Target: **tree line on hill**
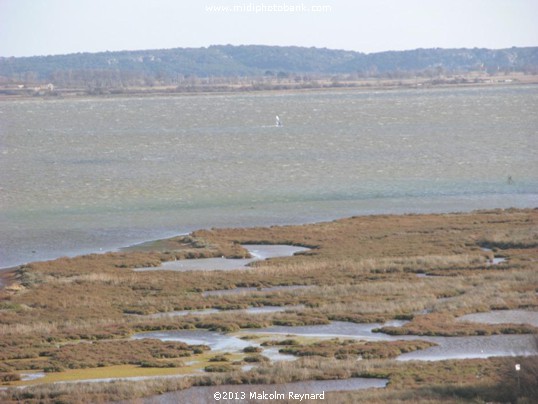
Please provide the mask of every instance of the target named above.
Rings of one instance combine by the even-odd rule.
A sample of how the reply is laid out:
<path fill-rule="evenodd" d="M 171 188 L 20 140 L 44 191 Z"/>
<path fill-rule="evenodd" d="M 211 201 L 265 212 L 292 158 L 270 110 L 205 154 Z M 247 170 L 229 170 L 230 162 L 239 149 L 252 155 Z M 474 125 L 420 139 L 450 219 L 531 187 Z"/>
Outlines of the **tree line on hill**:
<path fill-rule="evenodd" d="M 353 79 L 376 77 L 399 78 L 422 76 L 438 77 L 444 74 L 464 74 L 475 70 L 489 73 L 510 72 L 538 73 L 538 47 L 514 48 L 496 50 L 488 49 L 419 49 L 407 51 L 392 51 L 367 54 L 358 52 L 315 48 L 248 45 L 240 46 L 217 45 L 204 48 L 183 48 L 137 51 L 125 51 L 25 57 L 0 57 L 0 84 L 32 85 L 38 83 L 50 83 L 60 88 L 115 89 L 136 86 L 194 86 L 201 80 L 215 86 L 232 83 L 243 78 L 257 78 L 261 80 L 293 80 L 299 83 L 307 83 L 317 77 L 347 77 Z"/>

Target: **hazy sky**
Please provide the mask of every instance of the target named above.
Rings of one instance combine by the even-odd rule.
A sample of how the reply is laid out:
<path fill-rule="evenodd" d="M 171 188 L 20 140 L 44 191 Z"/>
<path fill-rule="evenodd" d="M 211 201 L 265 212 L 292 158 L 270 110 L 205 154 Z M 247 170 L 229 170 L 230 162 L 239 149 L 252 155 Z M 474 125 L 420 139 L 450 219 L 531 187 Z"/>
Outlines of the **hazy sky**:
<path fill-rule="evenodd" d="M 254 44 L 310 46 L 361 51 L 368 53 L 380 51 L 438 47 L 446 48 L 469 47 L 503 48 L 514 46 L 538 46 L 538 0 L 273 0 L 37 0 L 0 0 L 0 56 L 23 56 L 140 49 L 208 46 L 212 44 Z M 226 10 L 210 10 L 214 6 L 230 7 Z"/>

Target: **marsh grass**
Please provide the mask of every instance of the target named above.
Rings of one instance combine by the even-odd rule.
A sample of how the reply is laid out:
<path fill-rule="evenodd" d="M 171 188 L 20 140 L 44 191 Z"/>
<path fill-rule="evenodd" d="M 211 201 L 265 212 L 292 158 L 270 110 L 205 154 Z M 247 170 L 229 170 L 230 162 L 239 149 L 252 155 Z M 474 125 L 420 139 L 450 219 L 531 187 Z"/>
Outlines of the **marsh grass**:
<path fill-rule="evenodd" d="M 335 320 L 362 322 L 383 322 L 397 317 L 412 320 L 403 327 L 384 331 L 437 335 L 473 335 L 482 333 L 531 332 L 537 329 L 527 326 L 468 324 L 455 321 L 456 316 L 495 309 L 536 309 L 538 305 L 536 294 L 538 281 L 537 210 L 496 210 L 465 214 L 382 216 L 357 217 L 312 225 L 261 228 L 200 230 L 187 236 L 151 243 L 121 252 L 89 255 L 23 265 L 10 274 L 8 288 L 0 289 L 0 372 L 16 375 L 18 371 L 43 369 L 53 356 L 43 356 L 44 352 L 57 352 L 52 364 L 59 369 L 77 365 L 107 364 L 106 358 L 113 349 L 115 339 L 120 344 L 133 333 L 141 331 L 189 329 L 200 328 L 227 331 L 281 324 L 291 325 L 322 324 Z M 401 396 L 421 394 L 429 400 L 449 393 L 438 387 L 428 392 L 428 386 L 446 386 L 452 379 L 443 380 L 429 373 L 440 365 L 398 365 L 383 361 L 383 371 L 366 371 L 363 366 L 378 366 L 372 361 L 332 360 L 323 365 L 311 358 L 302 358 L 292 364 L 263 365 L 260 369 L 245 374 L 232 370 L 195 383 L 248 382 L 282 382 L 322 377 L 348 377 L 359 374 L 391 376 L 391 388 L 398 386 Z M 311 247 L 311 251 L 291 257 L 272 259 L 256 263 L 247 271 L 215 271 L 187 273 L 165 271 L 133 272 L 132 268 L 158 265 L 164 261 L 190 257 L 245 256 L 241 243 L 271 243 Z M 35 387 L 35 397 L 45 402 L 59 391 L 82 391 L 89 397 L 132 397 L 180 388 L 194 382 L 180 381 L 145 382 L 136 392 L 127 391 L 123 384 L 104 386 Z M 220 313 L 212 315 L 148 319 L 131 315 L 183 310 L 244 308 L 269 305 L 276 306 L 304 305 L 304 309 L 272 314 Z M 311 287 L 290 291 L 257 292 L 204 297 L 201 292 L 242 287 L 267 287 L 303 284 Z M 509 261 L 497 266 L 485 265 L 494 255 L 507 257 Z M 85 350 L 88 341 L 102 342 L 102 346 L 90 356 Z M 140 357 L 141 364 L 160 366 L 154 358 Z M 3 393 L 3 398 L 22 397 L 20 392 Z M 127 366 L 129 358 L 117 358 L 118 366 Z M 298 349 L 313 342 L 300 340 Z M 414 383 L 405 375 L 412 369 Z M 492 359 L 480 366 L 498 362 Z M 435 275 L 421 278 L 417 274 Z M 458 366 L 471 366 L 462 361 Z"/>
<path fill-rule="evenodd" d="M 39 385 L 20 390 L 0 391 L 0 399 L 7 404 L 23 401 L 28 403 L 53 402 L 85 403 L 112 400 L 133 400 L 138 397 L 185 389 L 192 386 L 235 384 L 268 384 L 307 380 L 325 380 L 344 379 L 352 377 L 374 377 L 389 378 L 390 382 L 385 390 L 364 390 L 353 392 L 330 393 L 327 398 L 334 402 L 340 403 L 373 402 L 460 402 L 470 400 L 487 401 L 496 401 L 495 397 L 515 397 L 509 395 L 517 386 L 517 381 L 506 376 L 506 371 L 514 362 L 526 358 L 512 358 L 508 364 L 505 358 L 442 361 L 438 362 L 397 362 L 390 360 L 340 360 L 313 356 L 302 358 L 294 362 L 281 362 L 274 364 L 264 364 L 247 372 L 233 371 L 222 373 L 213 373 L 203 376 L 145 380 L 134 383 L 125 382 L 53 385 Z M 531 402 L 532 397 L 520 390 L 516 397 L 522 402 Z M 536 387 L 536 378 L 530 385 Z M 527 360 L 536 362 L 536 357 Z"/>
<path fill-rule="evenodd" d="M 295 345 L 285 347 L 280 349 L 279 352 L 298 356 L 319 356 L 340 359 L 356 358 L 367 359 L 381 359 L 394 358 L 400 354 L 413 351 L 427 348 L 436 345 L 425 341 L 407 341 L 363 342 L 352 340 L 346 340 L 334 339 L 336 340 L 320 341 L 312 344 L 299 346 Z"/>

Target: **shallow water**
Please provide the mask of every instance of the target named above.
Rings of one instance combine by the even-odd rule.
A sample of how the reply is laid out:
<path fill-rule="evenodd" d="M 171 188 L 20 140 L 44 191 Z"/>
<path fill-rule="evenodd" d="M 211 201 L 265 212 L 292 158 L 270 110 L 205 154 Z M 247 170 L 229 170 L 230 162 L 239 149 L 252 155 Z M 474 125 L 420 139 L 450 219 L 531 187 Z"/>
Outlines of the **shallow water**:
<path fill-rule="evenodd" d="M 248 341 L 243 340 L 232 335 L 205 330 L 179 330 L 177 331 L 168 331 L 148 332 L 136 334 L 131 338 L 136 339 L 158 339 L 162 341 L 178 341 L 186 343 L 190 345 L 207 345 L 214 351 L 237 352 L 249 346 L 256 346 L 256 344 Z"/>
<path fill-rule="evenodd" d="M 249 333 L 256 334 L 263 334 L 300 335 L 324 338 L 333 338 L 337 337 L 346 338 L 354 338 L 373 341 L 386 341 L 400 339 L 417 339 L 416 337 L 408 336 L 400 336 L 396 337 L 387 334 L 371 332 L 374 329 L 386 326 L 400 326 L 406 323 L 406 321 L 391 321 L 384 324 L 378 323 L 374 323 L 364 324 L 338 321 L 334 321 L 329 324 L 301 326 L 275 326 L 259 329 L 248 330 Z"/>
<path fill-rule="evenodd" d="M 306 336 L 320 338 L 347 338 L 372 341 L 423 340 L 435 343 L 437 346 L 400 355 L 396 360 L 424 360 L 428 361 L 454 359 L 460 359 L 483 358 L 499 356 L 519 356 L 538 355 L 538 348 L 534 343 L 534 337 L 530 335 L 500 335 L 484 336 L 450 337 L 400 336 L 393 336 L 381 333 L 373 333 L 372 329 L 379 327 L 383 324 L 359 324 L 343 322 L 332 322 L 332 324 L 294 327 L 288 326 L 277 326 L 245 331 L 249 334 L 270 334 L 292 336 Z M 194 331 L 180 331 L 160 332 L 136 334 L 133 338 L 154 338 L 166 341 L 169 340 L 180 341 L 190 344 L 204 344 L 209 346 L 212 350 L 221 351 L 237 352 L 250 345 L 260 346 L 252 341 L 248 342 L 232 335 L 200 330 Z M 392 322 L 385 325 L 401 326 L 404 322 Z M 279 357 L 272 356 L 271 360 L 283 360 Z M 271 353 L 264 350 L 262 354 L 266 355 Z"/>
<path fill-rule="evenodd" d="M 296 311 L 304 308 L 304 306 L 296 305 L 298 306 L 272 306 L 250 307 L 245 309 L 231 310 L 208 309 L 202 310 L 184 310 L 178 311 L 162 312 L 140 317 L 151 318 L 157 318 L 194 315 L 208 315 L 218 313 L 228 314 L 233 313 L 262 314 L 283 312 L 284 311 Z"/>
<path fill-rule="evenodd" d="M 433 337 L 408 335 L 398 336 L 372 332 L 373 329 L 385 326 L 403 326 L 406 321 L 391 321 L 386 323 L 360 324 L 336 321 L 329 324 L 305 326 L 274 326 L 265 328 L 244 330 L 247 334 L 270 334 L 291 336 L 295 335 L 322 338 L 347 338 L 371 341 L 421 340 L 434 342 L 437 346 L 401 355 L 396 359 L 401 360 L 436 360 L 474 358 L 483 358 L 495 356 L 538 355 L 538 349 L 535 345 L 533 335 L 502 335 L 455 337 Z M 221 343 L 228 349 L 238 351 L 244 348 L 245 341 L 231 335 L 199 330 L 194 334 L 188 331 L 136 334 L 136 338 L 146 337 L 164 339 L 174 339 L 189 343 L 189 335 L 204 336 L 206 342 L 196 342 L 199 344 L 206 343 L 213 349 L 222 350 Z M 203 341 L 201 338 L 196 341 Z"/>
<path fill-rule="evenodd" d="M 393 321 L 383 324 L 378 323 L 372 324 L 359 324 L 343 322 L 334 322 L 327 325 L 294 327 L 278 326 L 259 329 L 253 329 L 243 330 L 243 333 L 252 334 L 283 334 L 308 335 L 322 337 L 340 337 L 357 338 L 370 340 L 417 339 L 412 337 L 397 338 L 384 334 L 371 332 L 372 329 L 384 326 L 395 326 L 404 325 L 404 321 Z M 208 345 L 213 351 L 239 352 L 248 346 L 261 346 L 257 342 L 244 340 L 237 336 L 231 334 L 227 334 L 205 330 L 179 330 L 173 331 L 147 332 L 135 334 L 133 339 L 158 339 L 164 341 L 179 341 L 193 345 Z M 294 360 L 293 356 L 280 354 L 277 347 L 263 347 L 262 354 L 273 360 Z"/>
<path fill-rule="evenodd" d="M 503 257 L 498 257 L 494 256 L 490 261 L 489 259 L 486 265 L 497 265 L 503 263 L 507 261 L 507 259 Z M 493 250 L 488 248 L 482 247 L 482 251 L 491 252 L 493 252 Z"/>
<path fill-rule="evenodd" d="M 538 121 L 538 88 L 534 86 L 510 86 L 504 87 L 374 91 L 333 90 L 327 92 L 199 95 L 165 97 L 14 100 L 0 103 L 0 268 L 25 262 L 110 249 L 187 232 L 200 228 L 305 223 L 359 214 L 457 211 L 497 207 L 534 207 L 538 205 L 538 146 L 536 140 Z M 272 126 L 277 112 L 285 124 L 281 128 Z"/>
<path fill-rule="evenodd" d="M 22 373 L 20 374 L 21 378 L 21 381 L 31 381 L 39 379 L 45 377 L 45 373 L 41 372 L 37 372 L 33 373 Z"/>
<path fill-rule="evenodd" d="M 253 341 L 247 341 L 233 335 L 204 330 L 181 330 L 177 331 L 149 332 L 136 334 L 131 338 L 136 339 L 158 339 L 162 341 L 178 341 L 193 345 L 208 345 L 212 351 L 225 352 L 242 352 L 243 349 L 250 346 L 261 347 L 260 344 Z M 262 354 L 273 361 L 288 360 L 295 360 L 293 356 L 281 354 L 278 349 L 272 348 L 263 348 Z"/>
<path fill-rule="evenodd" d="M 395 336 L 379 333 L 371 333 L 372 329 L 380 327 L 380 324 L 357 324 L 342 322 L 332 322 L 331 324 L 299 327 L 278 326 L 255 330 L 251 333 L 270 333 L 290 335 L 304 335 L 323 338 L 330 337 L 353 338 L 364 340 L 380 341 L 395 340 L 423 340 L 432 342 L 438 345 L 433 347 L 400 355 L 397 360 L 442 360 L 449 359 L 482 358 L 497 356 L 538 355 L 538 348 L 534 344 L 534 337 L 530 335 L 501 335 L 457 337 L 429 337 L 408 335 L 404 336 Z M 398 326 L 405 322 L 397 322 L 386 325 Z"/>
<path fill-rule="evenodd" d="M 164 262 L 159 267 L 147 267 L 133 269 L 138 272 L 143 271 L 167 270 L 183 272 L 184 271 L 238 270 L 239 269 L 249 269 L 248 265 L 253 262 L 270 258 L 292 256 L 297 253 L 310 250 L 308 248 L 285 245 L 243 245 L 254 258 L 244 259 L 212 258 L 190 259 Z"/>
<path fill-rule="evenodd" d="M 453 359 L 460 359 L 483 358 L 503 356 L 523 356 L 538 355 L 538 350 L 534 343 L 534 336 L 530 335 L 494 335 L 490 336 L 452 337 L 416 337 L 415 339 L 427 340 L 439 345 L 422 350 L 411 352 L 400 355 L 397 359 L 402 361 L 411 360 L 424 360 L 431 361 Z"/>
<path fill-rule="evenodd" d="M 232 403 L 241 403 L 254 402 L 249 399 L 251 392 L 272 394 L 273 393 L 284 394 L 287 399 L 290 392 L 302 394 L 307 393 L 313 394 L 318 393 L 336 391 L 352 391 L 373 388 L 384 388 L 389 381 L 385 379 L 359 378 L 349 378 L 351 379 L 339 380 L 307 381 L 282 384 L 262 385 L 231 385 L 213 386 L 193 387 L 182 391 L 167 393 L 160 395 L 137 400 L 137 403 L 144 404 L 174 404 L 181 403 L 204 404 L 216 402 Z M 225 392 L 232 393 L 234 400 L 222 400 L 216 401 L 214 397 L 214 393 L 223 393 Z M 241 399 L 242 393 L 245 393 L 246 399 Z M 274 400 L 262 400 L 267 402 L 271 402 Z M 305 402 L 313 402 L 309 400 Z"/>
<path fill-rule="evenodd" d="M 482 313 L 475 313 L 462 316 L 456 319 L 459 321 L 464 321 L 491 324 L 507 324 L 511 323 L 516 324 L 529 324 L 538 327 L 538 312 L 534 311 L 520 310 L 498 310 Z"/>
<path fill-rule="evenodd" d="M 492 265 L 496 265 L 500 264 L 504 262 L 506 262 L 506 258 L 500 257 L 496 257 L 492 259 L 490 263 Z"/>

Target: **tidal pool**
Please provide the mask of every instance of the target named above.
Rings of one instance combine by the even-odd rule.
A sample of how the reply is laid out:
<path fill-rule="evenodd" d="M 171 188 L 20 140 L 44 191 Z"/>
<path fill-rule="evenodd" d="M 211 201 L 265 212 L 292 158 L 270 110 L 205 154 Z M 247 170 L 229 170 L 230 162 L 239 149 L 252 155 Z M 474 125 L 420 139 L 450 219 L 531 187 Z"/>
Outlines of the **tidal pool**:
<path fill-rule="evenodd" d="M 394 326 L 398 327 L 403 325 L 408 321 L 400 321 L 394 320 L 384 324 L 378 323 L 356 323 L 337 321 L 329 323 L 331 324 L 299 326 L 275 326 L 247 331 L 251 334 L 269 334 L 290 335 L 309 336 L 319 338 L 352 338 L 373 341 L 383 341 L 409 339 L 419 339 L 414 336 L 392 336 L 387 334 L 371 332 L 374 329 L 386 326 Z"/>
<path fill-rule="evenodd" d="M 45 373 L 43 372 L 37 372 L 33 373 L 22 373 L 20 374 L 21 378 L 21 381 L 31 381 L 39 379 L 45 377 Z"/>
<path fill-rule="evenodd" d="M 506 258 L 502 257 L 496 257 L 494 256 L 490 261 L 489 259 L 486 265 L 498 265 L 502 263 L 507 261 Z M 482 251 L 491 252 L 494 250 L 485 247 L 481 247 Z"/>
<path fill-rule="evenodd" d="M 522 335 L 502 335 L 480 336 L 454 337 L 416 337 L 415 339 L 425 340 L 439 344 L 423 350 L 411 352 L 400 355 L 397 359 L 402 361 L 411 360 L 422 360 L 431 361 L 453 359 L 462 359 L 483 358 L 503 356 L 525 356 L 538 355 L 538 350 L 534 345 L 534 336 L 526 334 Z"/>
<path fill-rule="evenodd" d="M 244 348 L 252 346 L 259 347 L 261 345 L 253 341 L 247 341 L 233 335 L 206 330 L 180 330 L 176 331 L 148 332 L 136 334 L 131 338 L 136 339 L 158 339 L 162 341 L 177 341 L 186 343 L 190 345 L 207 345 L 212 351 L 225 352 L 241 352 Z M 292 360 L 296 357 L 282 354 L 277 349 L 271 348 L 263 349 L 262 354 L 273 361 L 288 360 Z"/>
<path fill-rule="evenodd" d="M 405 321 L 394 321 L 386 323 L 360 324 L 336 321 L 329 324 L 305 326 L 277 326 L 242 331 L 251 334 L 270 334 L 292 336 L 306 336 L 318 338 L 342 338 L 372 341 L 421 340 L 432 342 L 437 345 L 429 348 L 400 355 L 397 360 L 436 360 L 482 358 L 498 356 L 529 356 L 538 354 L 538 349 L 534 344 L 534 337 L 528 334 L 516 335 L 469 336 L 461 337 L 438 337 L 407 335 L 403 336 L 394 336 L 381 333 L 375 333 L 371 330 L 384 326 L 402 326 Z M 181 341 L 190 344 L 204 344 L 209 346 L 212 350 L 237 352 L 250 345 L 258 346 L 258 344 L 245 341 L 231 335 L 202 330 L 186 331 L 157 332 L 137 334 L 133 338 L 152 338 Z M 279 358 L 270 358 L 274 360 L 279 360 Z"/>
<path fill-rule="evenodd" d="M 495 257 L 487 263 L 489 264 L 487 265 L 498 265 L 502 263 L 507 261 L 506 258 L 502 257 Z"/>
<path fill-rule="evenodd" d="M 357 324 L 341 322 L 334 322 L 330 324 L 298 327 L 278 326 L 255 330 L 251 333 L 267 333 L 308 336 L 321 338 L 332 337 L 351 338 L 374 341 L 401 340 L 423 340 L 435 343 L 437 346 L 400 355 L 397 360 L 436 360 L 482 358 L 497 356 L 526 356 L 538 354 L 538 349 L 534 344 L 534 337 L 530 335 L 503 335 L 481 336 L 451 337 L 430 337 L 409 335 L 403 336 L 395 336 L 379 333 L 373 333 L 372 329 L 380 327 L 380 324 Z M 391 325 L 398 326 L 394 321 Z"/>
<path fill-rule="evenodd" d="M 253 262 L 272 258 L 293 256 L 294 254 L 310 250 L 307 248 L 288 245 L 243 245 L 249 252 L 253 258 L 243 259 L 212 258 L 189 259 L 165 262 L 157 267 L 146 267 L 133 269 L 138 272 L 145 271 L 167 270 L 176 271 L 204 271 L 219 270 L 226 271 L 230 270 L 249 269 L 248 265 Z"/>
<path fill-rule="evenodd" d="M 360 324 L 345 322 L 335 322 L 325 325 L 292 327 L 284 326 L 277 326 L 260 329 L 254 329 L 242 330 L 242 334 L 284 334 L 303 335 L 324 338 L 333 338 L 337 337 L 348 338 L 355 338 L 365 340 L 386 340 L 409 339 L 418 339 L 417 337 L 411 336 L 395 337 L 380 333 L 373 333 L 372 329 L 384 326 L 402 326 L 405 321 L 392 321 L 385 323 Z M 158 339 L 164 341 L 178 341 L 193 345 L 208 345 L 212 351 L 229 352 L 241 352 L 245 347 L 252 346 L 260 347 L 260 344 L 253 341 L 246 341 L 237 336 L 206 330 L 180 330 L 174 331 L 145 332 L 133 335 L 133 339 Z M 285 360 L 294 360 L 295 356 L 285 355 L 278 352 L 278 347 L 263 348 L 263 355 L 274 361 Z"/>
<path fill-rule="evenodd" d="M 190 345 L 207 345 L 214 351 L 220 351 L 237 352 L 249 346 L 257 345 L 234 336 L 217 332 L 205 330 L 179 330 L 177 331 L 168 331 L 148 332 L 136 334 L 131 338 L 136 339 L 158 339 L 162 341 L 178 341 L 186 343 Z"/>
<path fill-rule="evenodd" d="M 276 326 L 259 329 L 242 330 L 242 334 L 268 334 L 301 335 L 322 338 L 333 338 L 337 337 L 379 341 L 404 339 L 409 340 L 419 338 L 414 336 L 402 336 L 396 337 L 381 333 L 373 333 L 372 329 L 384 326 L 402 326 L 405 321 L 392 321 L 385 323 L 360 324 L 345 322 L 335 322 L 325 325 L 303 326 L 292 327 L 288 326 Z M 147 332 L 135 334 L 133 339 L 158 339 L 164 341 L 179 341 L 193 345 L 207 345 L 214 351 L 241 352 L 246 346 L 261 346 L 253 341 L 245 341 L 237 336 L 206 330 L 179 330 L 177 331 L 169 331 Z M 280 354 L 276 347 L 268 347 L 263 350 L 262 354 L 273 360 L 294 360 L 293 356 Z"/>

